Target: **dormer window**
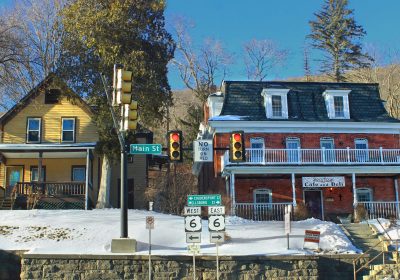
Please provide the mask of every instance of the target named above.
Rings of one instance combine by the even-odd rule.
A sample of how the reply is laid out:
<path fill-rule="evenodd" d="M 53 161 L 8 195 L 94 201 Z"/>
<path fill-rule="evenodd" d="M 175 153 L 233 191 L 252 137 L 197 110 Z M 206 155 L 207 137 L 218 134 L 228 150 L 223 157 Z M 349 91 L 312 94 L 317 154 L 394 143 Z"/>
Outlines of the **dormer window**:
<path fill-rule="evenodd" d="M 267 118 L 276 119 L 287 119 L 288 117 L 287 92 L 288 94 L 289 90 L 290 89 L 271 89 L 267 88 L 269 89 L 264 89 L 261 94 L 263 96 L 266 113 Z"/>
<path fill-rule="evenodd" d="M 349 106 L 348 94 L 350 93 L 350 90 L 326 90 L 323 94 L 325 100 L 327 112 L 330 119 L 349 119 L 350 117 Z"/>

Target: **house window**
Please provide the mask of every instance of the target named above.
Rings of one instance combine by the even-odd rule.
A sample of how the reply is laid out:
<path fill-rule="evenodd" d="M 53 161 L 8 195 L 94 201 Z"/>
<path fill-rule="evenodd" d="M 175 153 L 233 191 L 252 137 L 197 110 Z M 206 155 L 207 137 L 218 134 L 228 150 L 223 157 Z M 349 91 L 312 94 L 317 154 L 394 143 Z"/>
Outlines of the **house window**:
<path fill-rule="evenodd" d="M 367 162 L 369 159 L 368 144 L 368 140 L 366 139 L 355 139 L 355 157 L 357 162 Z"/>
<path fill-rule="evenodd" d="M 326 108 L 328 116 L 331 119 L 349 119 L 350 117 L 349 104 L 349 100 L 348 96 L 350 92 L 350 90 L 326 90 L 323 94 L 323 96 L 325 100 Z"/>
<path fill-rule="evenodd" d="M 299 151 L 300 145 L 300 140 L 299 138 L 291 137 L 286 139 L 287 158 L 287 162 L 300 162 L 300 155 Z"/>
<path fill-rule="evenodd" d="M 253 195 L 254 203 L 258 204 L 259 203 L 272 203 L 272 191 L 269 189 L 255 189 L 253 193 Z"/>
<path fill-rule="evenodd" d="M 58 104 L 60 101 L 61 91 L 58 89 L 50 89 L 45 92 L 45 104 Z"/>
<path fill-rule="evenodd" d="M 335 160 L 334 140 L 333 138 L 328 137 L 324 137 L 320 139 L 321 152 L 322 158 L 323 156 L 322 160 L 326 162 L 334 162 Z"/>
<path fill-rule="evenodd" d="M 289 89 L 274 89 L 268 88 L 263 90 L 261 93 L 264 99 L 264 105 L 266 110 L 266 114 L 267 118 L 287 119 L 288 117 L 288 108 L 287 95 L 289 91 Z"/>
<path fill-rule="evenodd" d="M 37 182 L 39 177 L 38 171 L 38 167 L 36 166 L 31 166 L 30 171 L 31 169 L 31 176 L 30 178 L 31 182 Z M 42 176 L 42 181 L 45 181 L 46 179 L 46 170 L 45 166 L 42 167 L 42 171 L 41 178 Z"/>
<path fill-rule="evenodd" d="M 282 117 L 282 97 L 278 95 L 273 95 L 272 98 L 272 116 L 275 117 Z"/>
<path fill-rule="evenodd" d="M 27 143 L 39 143 L 41 139 L 40 140 L 41 130 L 41 119 L 39 118 L 28 118 L 27 123 Z"/>
<path fill-rule="evenodd" d="M 75 118 L 63 118 L 62 121 L 62 142 L 74 142 L 75 140 Z"/>
<path fill-rule="evenodd" d="M 343 96 L 334 96 L 334 106 L 335 118 L 344 118 L 344 107 Z"/>
<path fill-rule="evenodd" d="M 372 190 L 369 188 L 358 188 L 356 189 L 357 201 L 360 202 L 369 202 L 373 200 L 372 194 Z"/>
<path fill-rule="evenodd" d="M 73 166 L 72 169 L 72 181 L 77 182 L 84 182 L 86 179 L 86 167 L 84 166 Z"/>

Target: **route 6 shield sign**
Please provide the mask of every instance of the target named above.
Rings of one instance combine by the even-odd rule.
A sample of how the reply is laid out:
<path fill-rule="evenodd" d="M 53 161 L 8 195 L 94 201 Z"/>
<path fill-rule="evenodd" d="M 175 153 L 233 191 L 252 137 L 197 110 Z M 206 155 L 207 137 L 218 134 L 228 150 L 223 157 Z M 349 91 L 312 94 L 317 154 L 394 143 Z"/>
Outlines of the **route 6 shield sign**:
<path fill-rule="evenodd" d="M 209 227 L 209 231 L 224 231 L 225 229 L 225 216 L 223 215 L 212 215 L 214 216 L 209 216 L 208 221 L 209 221 L 208 225 Z"/>
<path fill-rule="evenodd" d="M 186 216 L 185 219 L 185 231 L 188 232 L 197 232 L 201 231 L 202 226 L 201 221 L 201 217 L 199 216 Z"/>

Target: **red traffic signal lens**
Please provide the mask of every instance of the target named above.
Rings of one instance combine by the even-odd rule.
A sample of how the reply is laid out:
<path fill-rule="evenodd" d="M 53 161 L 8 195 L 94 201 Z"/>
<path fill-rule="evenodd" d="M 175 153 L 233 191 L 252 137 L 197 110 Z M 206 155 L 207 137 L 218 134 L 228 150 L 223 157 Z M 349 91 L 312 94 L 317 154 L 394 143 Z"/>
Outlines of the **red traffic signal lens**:
<path fill-rule="evenodd" d="M 235 141 L 241 141 L 242 137 L 241 138 L 241 134 L 237 133 L 235 133 L 233 138 L 234 138 Z"/>
<path fill-rule="evenodd" d="M 175 133 L 171 134 L 171 139 L 174 141 L 179 141 L 179 137 L 180 138 L 178 133 Z"/>

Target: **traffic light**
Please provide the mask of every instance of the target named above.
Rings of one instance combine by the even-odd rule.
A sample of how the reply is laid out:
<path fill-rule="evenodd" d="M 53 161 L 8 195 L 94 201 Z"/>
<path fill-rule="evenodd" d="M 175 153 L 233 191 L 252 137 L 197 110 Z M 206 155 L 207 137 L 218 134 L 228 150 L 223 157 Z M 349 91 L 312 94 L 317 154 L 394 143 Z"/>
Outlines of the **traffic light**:
<path fill-rule="evenodd" d="M 230 133 L 230 145 L 229 149 L 230 155 L 229 153 L 230 158 L 230 162 L 245 162 L 245 153 L 244 136 L 244 132 L 242 131 L 234 131 Z"/>
<path fill-rule="evenodd" d="M 173 130 L 175 131 L 168 131 L 167 136 L 168 156 L 171 162 L 182 162 L 182 132 L 177 130 Z"/>
<path fill-rule="evenodd" d="M 132 71 L 128 71 L 118 67 L 117 72 L 116 86 L 117 96 L 117 103 L 120 104 L 129 104 L 131 103 L 132 95 Z"/>
<path fill-rule="evenodd" d="M 129 104 L 128 117 L 128 129 L 130 130 L 134 130 L 137 128 L 138 118 L 138 110 L 137 112 L 138 106 L 138 102 L 134 100 L 131 100 L 131 103 Z"/>

